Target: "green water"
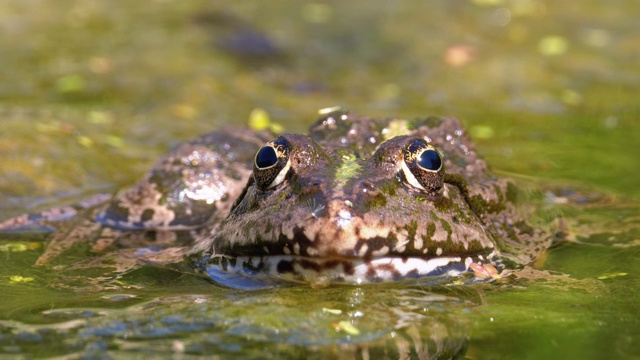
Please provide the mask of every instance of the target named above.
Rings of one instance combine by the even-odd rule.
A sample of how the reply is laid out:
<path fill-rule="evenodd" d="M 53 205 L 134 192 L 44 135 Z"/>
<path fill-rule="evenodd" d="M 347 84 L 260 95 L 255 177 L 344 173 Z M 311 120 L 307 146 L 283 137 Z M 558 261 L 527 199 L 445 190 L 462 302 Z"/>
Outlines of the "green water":
<path fill-rule="evenodd" d="M 135 181 L 158 156 L 177 143 L 227 123 L 246 123 L 252 110 L 260 107 L 288 131 L 303 131 L 321 107 L 341 105 L 361 114 L 410 118 L 431 114 L 459 116 L 483 153 L 497 172 L 543 188 L 574 188 L 592 199 L 580 205 L 555 205 L 551 211 L 564 213 L 573 243 L 553 249 L 537 271 L 549 271 L 555 276 L 532 275 L 506 284 L 431 287 L 419 281 L 357 287 L 345 286 L 317 289 L 301 286 L 253 291 L 231 290 L 198 277 L 186 264 L 178 269 L 147 266 L 119 275 L 108 269 L 73 271 L 66 266 L 93 256 L 90 244 L 78 244 L 49 265 L 32 266 L 43 250 L 43 238 L 0 238 L 0 358 L 60 356 L 98 358 L 195 358 L 213 355 L 233 358 L 298 357 L 327 358 L 432 357 L 482 359 L 522 358 L 637 359 L 640 353 L 640 179 L 639 28 L 640 3 L 631 0 L 614 2 L 513 0 L 397 2 L 254 2 L 228 3 L 205 1 L 26 1 L 0 2 L 0 219 L 76 200 L 91 194 L 114 191 Z"/>

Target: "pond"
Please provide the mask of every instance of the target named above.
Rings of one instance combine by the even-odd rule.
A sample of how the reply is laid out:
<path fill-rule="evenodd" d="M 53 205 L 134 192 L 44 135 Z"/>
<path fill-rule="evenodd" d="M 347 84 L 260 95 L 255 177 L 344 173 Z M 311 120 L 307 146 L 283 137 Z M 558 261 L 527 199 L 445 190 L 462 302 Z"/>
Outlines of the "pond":
<path fill-rule="evenodd" d="M 134 183 L 163 153 L 180 142 L 228 124 L 244 124 L 268 117 L 276 129 L 303 133 L 322 107 L 341 106 L 363 115 L 409 119 L 431 115 L 455 116 L 462 121 L 480 152 L 496 173 L 546 194 L 546 212 L 561 215 L 568 240 L 509 280 L 461 285 L 455 282 L 436 286 L 423 279 L 364 285 L 339 285 L 317 288 L 304 284 L 245 291 L 217 284 L 195 271 L 190 260 L 166 266 L 140 264 L 126 268 L 80 266 L 101 255 L 99 243 L 78 241 L 46 261 L 38 260 L 53 239 L 47 234 L 0 234 L 0 358 L 62 357 L 67 358 L 267 358 L 524 358 L 637 359 L 640 352 L 640 160 L 640 109 L 637 98 L 640 76 L 638 16 L 640 3 L 629 0 L 604 3 L 596 1 L 558 2 L 538 0 L 279 2 L 275 4 L 253 1 L 234 3 L 158 0 L 143 2 L 111 1 L 27 0 L 0 3 L 0 170 L 0 219 L 78 202 L 96 194 L 112 193 Z"/>

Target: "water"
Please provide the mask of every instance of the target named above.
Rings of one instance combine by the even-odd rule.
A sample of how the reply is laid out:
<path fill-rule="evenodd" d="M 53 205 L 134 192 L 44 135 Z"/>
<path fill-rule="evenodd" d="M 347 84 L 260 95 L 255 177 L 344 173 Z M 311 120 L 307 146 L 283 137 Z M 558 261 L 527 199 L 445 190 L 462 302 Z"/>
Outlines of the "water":
<path fill-rule="evenodd" d="M 328 287 L 320 290 L 301 285 L 254 291 L 233 290 L 213 283 L 192 271 L 189 265 L 145 266 L 116 273 L 109 267 L 74 269 L 70 266 L 96 257 L 94 246 L 80 241 L 48 265 L 32 266 L 43 250 L 43 237 L 0 238 L 0 355 L 9 358 L 56 356 L 186 358 L 213 355 L 224 357 L 361 357 L 562 358 L 639 358 L 640 242 L 639 171 L 640 133 L 637 87 L 639 83 L 637 5 L 634 1 L 565 3 L 537 1 L 403 2 L 330 4 L 282 2 L 275 6 L 249 1 L 231 7 L 206 2 L 28 1 L 1 3 L 0 62 L 0 219 L 131 185 L 169 146 L 227 123 L 247 122 L 252 109 L 261 108 L 286 129 L 302 132 L 320 108 L 339 104 L 362 114 L 411 118 L 431 114 L 461 117 L 482 153 L 498 172 L 544 188 L 576 190 L 587 196 L 581 203 L 555 204 L 568 224 L 570 243 L 551 250 L 544 262 L 506 283 L 432 287 L 419 281 L 380 285 Z"/>

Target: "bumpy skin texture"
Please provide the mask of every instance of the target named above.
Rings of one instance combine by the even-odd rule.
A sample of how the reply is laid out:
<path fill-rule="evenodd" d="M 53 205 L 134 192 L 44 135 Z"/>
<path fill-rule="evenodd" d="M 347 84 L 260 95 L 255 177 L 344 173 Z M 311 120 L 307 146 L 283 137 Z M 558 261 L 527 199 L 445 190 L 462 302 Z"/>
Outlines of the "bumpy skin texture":
<path fill-rule="evenodd" d="M 519 202 L 520 192 L 509 180 L 496 178 L 477 154 L 473 145 L 459 121 L 453 118 L 430 117 L 412 120 L 365 118 L 339 110 L 325 115 L 312 124 L 307 135 L 286 134 L 272 142 L 273 134 L 237 128 L 222 129 L 182 144 L 160 159 L 138 184 L 121 192 L 108 203 L 100 196 L 84 205 L 17 217 L 0 223 L 0 231 L 42 229 L 51 231 L 50 222 L 62 221 L 63 236 L 54 235 L 38 264 L 45 263 L 75 242 L 89 237 L 122 241 L 148 231 L 163 239 L 176 239 L 175 232 L 189 233 L 195 239 L 190 252 L 204 252 L 210 259 L 238 259 L 241 267 L 273 269 L 290 271 L 301 262 L 290 258 L 321 260 L 303 263 L 317 273 L 324 268 L 336 274 L 350 271 L 358 276 L 363 275 L 353 269 L 354 263 L 369 266 L 363 273 L 378 275 L 394 267 L 424 267 L 426 259 L 454 259 L 468 268 L 471 261 L 491 262 L 495 260 L 516 265 L 531 263 L 549 246 L 553 238 L 547 227 L 530 224 L 532 207 Z M 433 146 L 442 157 L 442 168 L 424 172 L 414 161 L 421 155 L 409 149 Z M 265 144 L 278 147 L 278 164 L 270 168 L 268 156 L 261 160 L 261 168 L 254 162 L 256 153 Z M 180 245 L 161 255 L 164 262 L 178 261 L 187 251 Z M 374 269 L 368 264 L 387 258 L 403 260 L 379 265 Z M 433 262 L 434 273 L 445 263 Z M 76 214 L 84 214 L 83 221 L 73 220 Z M 100 228 L 87 214 L 94 214 Z"/>
<path fill-rule="evenodd" d="M 114 267 L 123 271 L 143 263 L 165 264 L 181 261 L 189 251 L 185 244 L 185 239 L 198 239 L 206 233 L 215 232 L 227 216 L 233 203 L 240 195 L 251 173 L 253 158 L 257 149 L 274 136 L 270 132 L 233 128 L 224 128 L 181 144 L 157 161 L 138 183 L 113 197 L 106 194 L 100 194 L 70 206 L 48 209 L 39 213 L 25 214 L 0 222 L 0 233 L 17 234 L 50 233 L 45 251 L 36 261 L 36 265 L 45 265 L 75 244 L 82 242 L 94 242 L 93 248 L 104 255 L 85 264 L 77 264 L 77 268 L 99 266 Z M 122 254 L 123 249 L 115 249 L 118 245 L 125 248 L 126 254 Z"/>
<path fill-rule="evenodd" d="M 260 256 L 289 255 L 316 258 L 355 258 L 368 260 L 383 257 L 411 257 L 430 258 L 452 256 L 499 255 L 520 264 L 529 263 L 550 245 L 551 235 L 528 225 L 524 214 L 516 206 L 517 192 L 510 182 L 496 178 L 488 169 L 485 161 L 478 157 L 472 144 L 459 122 L 452 118 L 429 118 L 410 121 L 361 118 L 340 111 L 321 118 L 311 126 L 309 135 L 283 135 L 290 145 L 290 168 L 283 183 L 270 190 L 260 190 L 252 180 L 218 232 L 197 247 L 213 255 L 238 256 Z M 437 194 L 421 191 L 407 184 L 402 168 L 403 152 L 414 139 L 424 139 L 444 155 L 444 185 Z"/>
<path fill-rule="evenodd" d="M 152 229 L 169 230 L 179 230 L 199 228 L 206 226 L 216 227 L 228 214 L 231 206 L 240 193 L 251 173 L 251 166 L 256 149 L 273 136 L 267 132 L 239 131 L 239 129 L 226 128 L 203 136 L 182 144 L 160 159 L 138 184 L 118 194 L 108 208 L 97 216 L 96 220 L 106 226 L 128 230 Z"/>

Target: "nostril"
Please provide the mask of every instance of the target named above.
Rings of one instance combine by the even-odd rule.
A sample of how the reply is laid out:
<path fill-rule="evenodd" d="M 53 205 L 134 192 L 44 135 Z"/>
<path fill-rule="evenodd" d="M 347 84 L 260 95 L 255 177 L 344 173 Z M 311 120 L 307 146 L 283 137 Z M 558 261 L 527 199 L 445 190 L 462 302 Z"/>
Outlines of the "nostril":
<path fill-rule="evenodd" d="M 364 181 L 359 184 L 358 183 L 359 189 L 359 193 L 364 194 L 371 196 L 376 196 L 380 194 L 380 190 L 373 184 L 367 181 Z"/>
<path fill-rule="evenodd" d="M 321 190 L 321 183 L 319 182 L 312 182 L 303 188 L 303 194 L 308 195 L 314 194 Z"/>

